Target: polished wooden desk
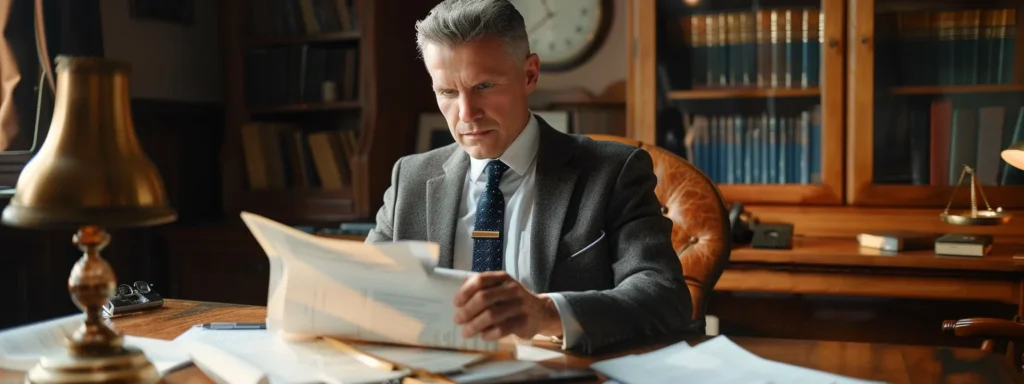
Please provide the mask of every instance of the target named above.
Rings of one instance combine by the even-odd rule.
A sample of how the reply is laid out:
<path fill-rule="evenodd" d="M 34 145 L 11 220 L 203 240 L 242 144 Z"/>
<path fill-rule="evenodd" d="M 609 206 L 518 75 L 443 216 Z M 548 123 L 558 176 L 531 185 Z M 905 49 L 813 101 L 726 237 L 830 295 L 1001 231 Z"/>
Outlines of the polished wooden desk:
<path fill-rule="evenodd" d="M 921 299 L 993 301 L 1016 305 L 1020 314 L 1024 315 L 1022 292 L 1024 288 L 1024 261 L 1012 258 L 1018 254 L 1024 255 L 1024 245 L 1003 242 L 995 244 L 989 255 L 980 258 L 936 256 L 932 250 L 906 251 L 894 255 L 860 248 L 855 239 L 834 238 L 796 237 L 791 250 L 771 250 L 742 247 L 733 250 L 729 264 L 715 287 L 715 291 L 729 291 L 842 295 Z"/>
<path fill-rule="evenodd" d="M 732 339 L 746 349 L 767 359 L 859 378 L 879 380 L 891 383 L 1024 383 L 1003 358 L 974 349 L 940 348 L 900 345 L 736 337 Z M 143 314 L 118 318 L 113 322 L 120 331 L 131 335 L 171 340 L 195 324 L 217 321 L 259 322 L 266 318 L 265 307 L 202 302 L 167 300 L 166 307 Z M 627 347 L 598 356 L 581 356 L 568 354 L 541 363 L 557 369 L 578 369 L 588 367 L 592 362 L 631 353 L 649 351 L 668 344 L 674 340 Z M 193 366 L 167 374 L 163 381 L 168 383 L 212 383 L 205 375 Z M 23 377 L 18 373 L 0 372 L 0 383 L 17 382 Z M 556 345 L 538 340 L 534 345 L 557 350 Z M 705 336 L 686 341 L 693 345 L 705 341 Z"/>

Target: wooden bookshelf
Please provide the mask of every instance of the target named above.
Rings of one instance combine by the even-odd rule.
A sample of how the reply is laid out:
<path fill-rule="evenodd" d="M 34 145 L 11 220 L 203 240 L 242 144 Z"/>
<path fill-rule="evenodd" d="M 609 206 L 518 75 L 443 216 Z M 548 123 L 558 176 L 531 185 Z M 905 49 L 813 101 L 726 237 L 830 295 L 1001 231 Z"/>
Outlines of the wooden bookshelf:
<path fill-rule="evenodd" d="M 636 53 L 629 62 L 627 108 L 628 136 L 644 142 L 656 144 L 687 158 L 716 182 L 727 201 L 741 201 L 747 204 L 794 204 L 835 205 L 843 203 L 843 53 L 835 40 L 842 38 L 845 13 L 842 0 L 792 1 L 759 7 L 755 1 L 705 2 L 654 2 L 634 0 L 628 6 L 631 36 L 629 50 Z M 771 144 L 792 141 L 794 145 L 786 147 Z"/>
<path fill-rule="evenodd" d="M 848 65 L 858 70 L 849 72 L 847 79 L 848 98 L 846 151 L 847 159 L 846 201 L 853 206 L 944 207 L 952 200 L 955 209 L 970 208 L 970 179 L 957 187 L 964 163 L 976 170 L 978 183 L 991 206 L 1012 210 L 1024 207 L 1024 172 L 1014 169 L 1001 160 L 999 153 L 1012 142 L 1024 138 L 1024 82 L 1020 70 L 1024 55 L 1019 48 L 1024 36 L 1024 7 L 1018 2 L 995 2 L 977 3 L 966 1 L 928 2 L 897 9 L 876 0 L 849 1 L 849 34 L 862 37 L 849 43 L 847 50 Z M 986 208 L 979 195 L 979 209 Z M 956 40 L 943 39 L 952 35 Z"/>
<path fill-rule="evenodd" d="M 1024 138 L 1024 5 L 1015 1 L 921 0 L 787 0 L 765 4 L 750 0 L 719 2 L 653 2 L 632 0 L 628 6 L 630 60 L 627 81 L 627 135 L 644 142 L 654 143 L 683 155 L 716 181 L 726 200 L 750 205 L 933 208 L 939 212 L 952 200 L 954 209 L 969 207 L 969 183 L 956 186 L 963 163 L 977 169 L 979 184 L 992 207 L 1024 208 L 1024 172 L 1009 168 L 997 155 L 1009 144 Z M 820 113 L 819 135 L 809 135 L 810 156 L 803 152 L 804 134 L 790 132 L 786 121 L 814 106 Z M 814 162 L 812 181 L 787 179 L 791 165 L 779 153 L 790 151 L 794 136 L 800 162 Z"/>
<path fill-rule="evenodd" d="M 673 100 L 698 100 L 721 99 L 752 98 L 777 98 L 800 97 L 811 97 L 820 96 L 821 92 L 818 88 L 794 89 L 766 89 L 752 88 L 746 89 L 742 88 L 734 89 L 724 88 L 726 89 L 704 89 L 690 90 L 672 91 L 668 93 L 668 99 Z"/>
<path fill-rule="evenodd" d="M 330 226 L 342 221 L 371 219 L 381 205 L 384 191 L 389 186 L 392 167 L 399 157 L 413 152 L 419 114 L 434 107 L 427 72 L 415 64 L 418 59 L 413 35 L 393 33 L 395 26 L 409 26 L 426 15 L 433 4 L 429 1 L 377 0 L 342 0 L 322 1 L 222 0 L 221 18 L 226 112 L 222 159 L 222 202 L 226 217 L 237 218 L 240 211 L 254 212 L 290 225 Z"/>

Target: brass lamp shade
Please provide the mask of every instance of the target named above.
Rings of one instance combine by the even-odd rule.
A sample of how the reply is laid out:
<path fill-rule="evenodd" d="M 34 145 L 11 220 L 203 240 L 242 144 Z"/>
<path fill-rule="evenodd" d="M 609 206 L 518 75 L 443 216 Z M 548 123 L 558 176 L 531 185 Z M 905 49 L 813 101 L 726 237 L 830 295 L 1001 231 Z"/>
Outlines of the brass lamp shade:
<path fill-rule="evenodd" d="M 1024 140 L 1019 142 L 1015 143 L 1001 152 L 1002 159 L 1009 164 L 1019 169 L 1024 170 Z"/>
<path fill-rule="evenodd" d="M 129 81 L 130 67 L 127 63 L 100 58 L 59 56 L 57 60 L 57 88 L 53 117 L 47 136 L 38 153 L 27 163 L 18 180 L 13 198 L 2 214 L 2 224 L 20 227 L 78 227 L 82 225 L 95 225 L 103 227 L 127 227 L 156 225 L 174 221 L 177 215 L 167 204 L 162 178 L 151 161 L 143 152 L 137 140 L 130 111 Z"/>
<path fill-rule="evenodd" d="M 130 111 L 129 82 L 130 64 L 101 58 L 59 56 L 57 60 L 57 81 L 53 118 L 46 138 L 38 153 L 29 161 L 19 177 L 12 200 L 2 213 L 2 223 L 11 226 L 35 228 L 79 228 L 72 240 L 84 253 L 71 270 L 67 285 L 73 301 L 86 315 L 82 325 L 67 339 L 67 350 L 61 354 L 43 357 L 27 375 L 26 382 L 40 384 L 93 383 L 156 383 L 159 379 L 156 369 L 139 349 L 124 345 L 123 336 L 110 327 L 102 316 L 102 308 L 114 295 L 117 279 L 109 263 L 99 255 L 111 239 L 103 227 L 132 227 L 156 225 L 174 221 L 177 215 L 167 204 L 163 182 L 155 166 L 143 152 L 137 140 Z"/>

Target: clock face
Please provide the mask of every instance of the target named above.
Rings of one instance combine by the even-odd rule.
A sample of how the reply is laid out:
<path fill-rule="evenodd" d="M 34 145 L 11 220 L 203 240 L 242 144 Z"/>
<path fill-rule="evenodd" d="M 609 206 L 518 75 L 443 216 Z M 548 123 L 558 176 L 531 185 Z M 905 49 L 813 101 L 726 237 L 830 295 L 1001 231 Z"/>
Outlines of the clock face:
<path fill-rule="evenodd" d="M 510 0 L 523 16 L 532 52 L 539 54 L 543 69 L 565 69 L 579 64 L 596 48 L 606 31 L 611 9 L 607 5 L 611 1 L 599 0 Z"/>

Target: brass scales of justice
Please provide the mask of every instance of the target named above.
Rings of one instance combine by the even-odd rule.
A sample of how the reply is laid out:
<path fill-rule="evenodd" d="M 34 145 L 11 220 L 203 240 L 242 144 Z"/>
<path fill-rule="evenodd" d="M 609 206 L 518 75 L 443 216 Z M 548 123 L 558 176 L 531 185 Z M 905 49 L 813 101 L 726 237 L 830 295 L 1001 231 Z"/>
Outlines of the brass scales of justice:
<path fill-rule="evenodd" d="M 993 210 L 988 202 L 983 190 L 977 183 L 977 178 L 974 169 L 968 165 L 964 165 L 962 172 L 944 211 L 939 215 L 942 221 L 949 224 L 967 226 L 998 225 L 1005 224 L 1011 220 L 1012 215 L 1003 211 L 1000 206 Z M 970 176 L 970 200 L 971 206 L 970 210 L 951 214 L 950 209 L 959 187 L 963 184 L 965 176 Z M 981 211 L 978 210 L 977 197 L 979 193 L 986 209 Z"/>

